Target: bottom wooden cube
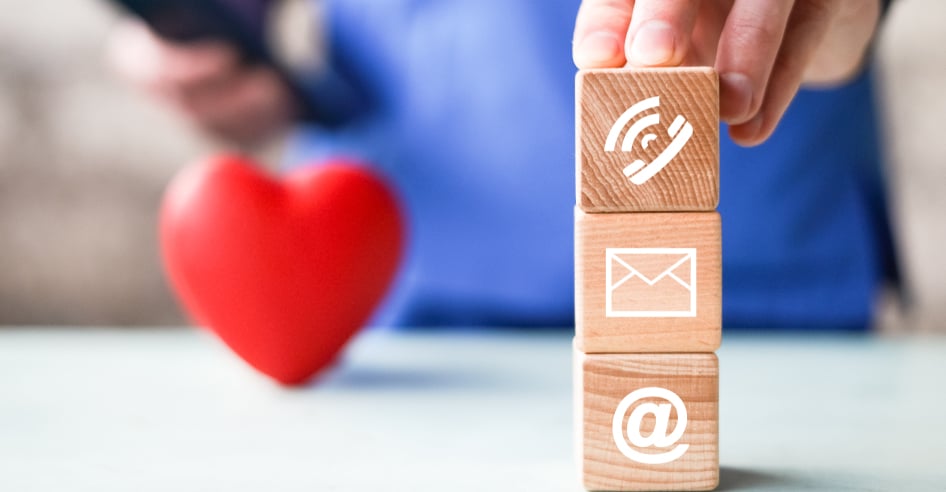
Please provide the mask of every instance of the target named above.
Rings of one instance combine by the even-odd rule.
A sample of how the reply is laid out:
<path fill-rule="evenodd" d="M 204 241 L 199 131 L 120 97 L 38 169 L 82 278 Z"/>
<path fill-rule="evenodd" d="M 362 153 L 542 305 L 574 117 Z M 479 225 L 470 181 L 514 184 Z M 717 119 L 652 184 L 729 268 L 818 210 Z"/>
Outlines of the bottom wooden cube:
<path fill-rule="evenodd" d="M 577 350 L 575 356 L 578 441 L 582 482 L 587 490 L 609 491 L 686 490 L 711 490 L 717 487 L 719 480 L 718 425 L 718 360 L 715 354 L 585 354 Z"/>

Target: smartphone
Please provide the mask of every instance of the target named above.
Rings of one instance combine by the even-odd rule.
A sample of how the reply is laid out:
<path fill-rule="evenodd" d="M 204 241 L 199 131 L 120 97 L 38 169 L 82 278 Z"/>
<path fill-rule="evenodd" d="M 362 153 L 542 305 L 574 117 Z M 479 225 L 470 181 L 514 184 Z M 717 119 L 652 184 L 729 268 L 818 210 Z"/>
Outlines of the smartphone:
<path fill-rule="evenodd" d="M 236 50 L 242 62 L 251 65 L 264 65 L 274 70 L 291 90 L 300 105 L 298 115 L 300 119 L 326 126 L 338 126 L 351 118 L 359 105 L 357 91 L 337 74 L 327 69 L 319 73 L 318 80 L 307 80 L 305 86 L 310 90 L 304 90 L 272 52 L 267 44 L 265 34 L 267 2 L 258 0 L 108 0 L 123 8 L 127 12 L 140 18 L 158 35 L 170 41 L 185 43 L 209 40 L 221 41 L 229 44 Z M 326 97 L 318 97 L 320 92 Z"/>

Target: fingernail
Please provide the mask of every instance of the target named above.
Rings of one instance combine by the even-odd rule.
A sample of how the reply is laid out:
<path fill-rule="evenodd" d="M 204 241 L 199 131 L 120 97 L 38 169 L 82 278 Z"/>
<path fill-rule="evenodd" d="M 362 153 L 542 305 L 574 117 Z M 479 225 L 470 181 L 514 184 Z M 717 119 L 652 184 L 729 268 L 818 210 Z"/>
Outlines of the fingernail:
<path fill-rule="evenodd" d="M 595 67 L 613 60 L 619 56 L 623 47 L 623 41 L 613 33 L 603 32 L 592 32 L 581 39 L 575 49 L 575 64 L 582 68 Z"/>
<path fill-rule="evenodd" d="M 675 48 L 675 38 L 674 31 L 670 24 L 663 21 L 651 20 L 641 25 L 635 33 L 628 54 L 629 62 L 635 65 L 648 66 L 664 64 L 672 60 Z"/>
<path fill-rule="evenodd" d="M 720 75 L 720 118 L 730 124 L 742 124 L 749 116 L 749 112 L 751 108 L 753 95 L 750 80 L 744 74 L 732 72 Z"/>

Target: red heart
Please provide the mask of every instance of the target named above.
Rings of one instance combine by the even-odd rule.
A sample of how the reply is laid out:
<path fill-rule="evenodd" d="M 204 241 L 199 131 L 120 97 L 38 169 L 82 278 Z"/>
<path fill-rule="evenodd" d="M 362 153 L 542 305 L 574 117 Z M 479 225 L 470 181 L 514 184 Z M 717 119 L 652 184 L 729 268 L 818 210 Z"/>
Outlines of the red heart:
<path fill-rule="evenodd" d="M 384 295 L 396 271 L 402 251 L 403 226 L 395 198 L 382 181 L 362 167 L 342 160 L 294 171 L 281 180 L 272 179 L 247 160 L 236 156 L 221 156 L 184 170 L 175 177 L 165 194 L 160 221 L 161 245 L 165 267 L 178 296 L 196 321 L 213 329 L 229 347 L 256 369 L 287 385 L 302 383 L 332 362 L 339 351 L 366 321 Z"/>

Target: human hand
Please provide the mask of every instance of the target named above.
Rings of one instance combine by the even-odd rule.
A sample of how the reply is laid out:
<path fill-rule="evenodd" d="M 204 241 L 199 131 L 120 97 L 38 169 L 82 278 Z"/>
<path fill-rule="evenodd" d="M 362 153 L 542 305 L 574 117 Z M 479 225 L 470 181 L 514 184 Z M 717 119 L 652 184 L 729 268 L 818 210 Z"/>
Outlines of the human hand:
<path fill-rule="evenodd" d="M 293 116 L 294 100 L 288 87 L 273 70 L 263 66 L 248 66 L 241 63 L 234 49 L 220 42 L 202 42 L 184 45 L 172 43 L 159 38 L 146 26 L 136 21 L 126 21 L 115 29 L 109 42 L 109 57 L 118 72 L 134 84 L 182 113 L 200 129 L 214 137 L 243 146 L 249 146 L 261 144 L 288 126 Z"/>
<path fill-rule="evenodd" d="M 730 124 L 730 136 L 741 145 L 757 145 L 769 137 L 803 82 L 828 84 L 841 82 L 857 73 L 874 32 L 879 16 L 879 0 L 584 0 L 578 14 L 574 33 L 573 58 L 578 68 L 645 67 L 690 65 L 713 66 L 720 75 L 720 119 Z"/>

